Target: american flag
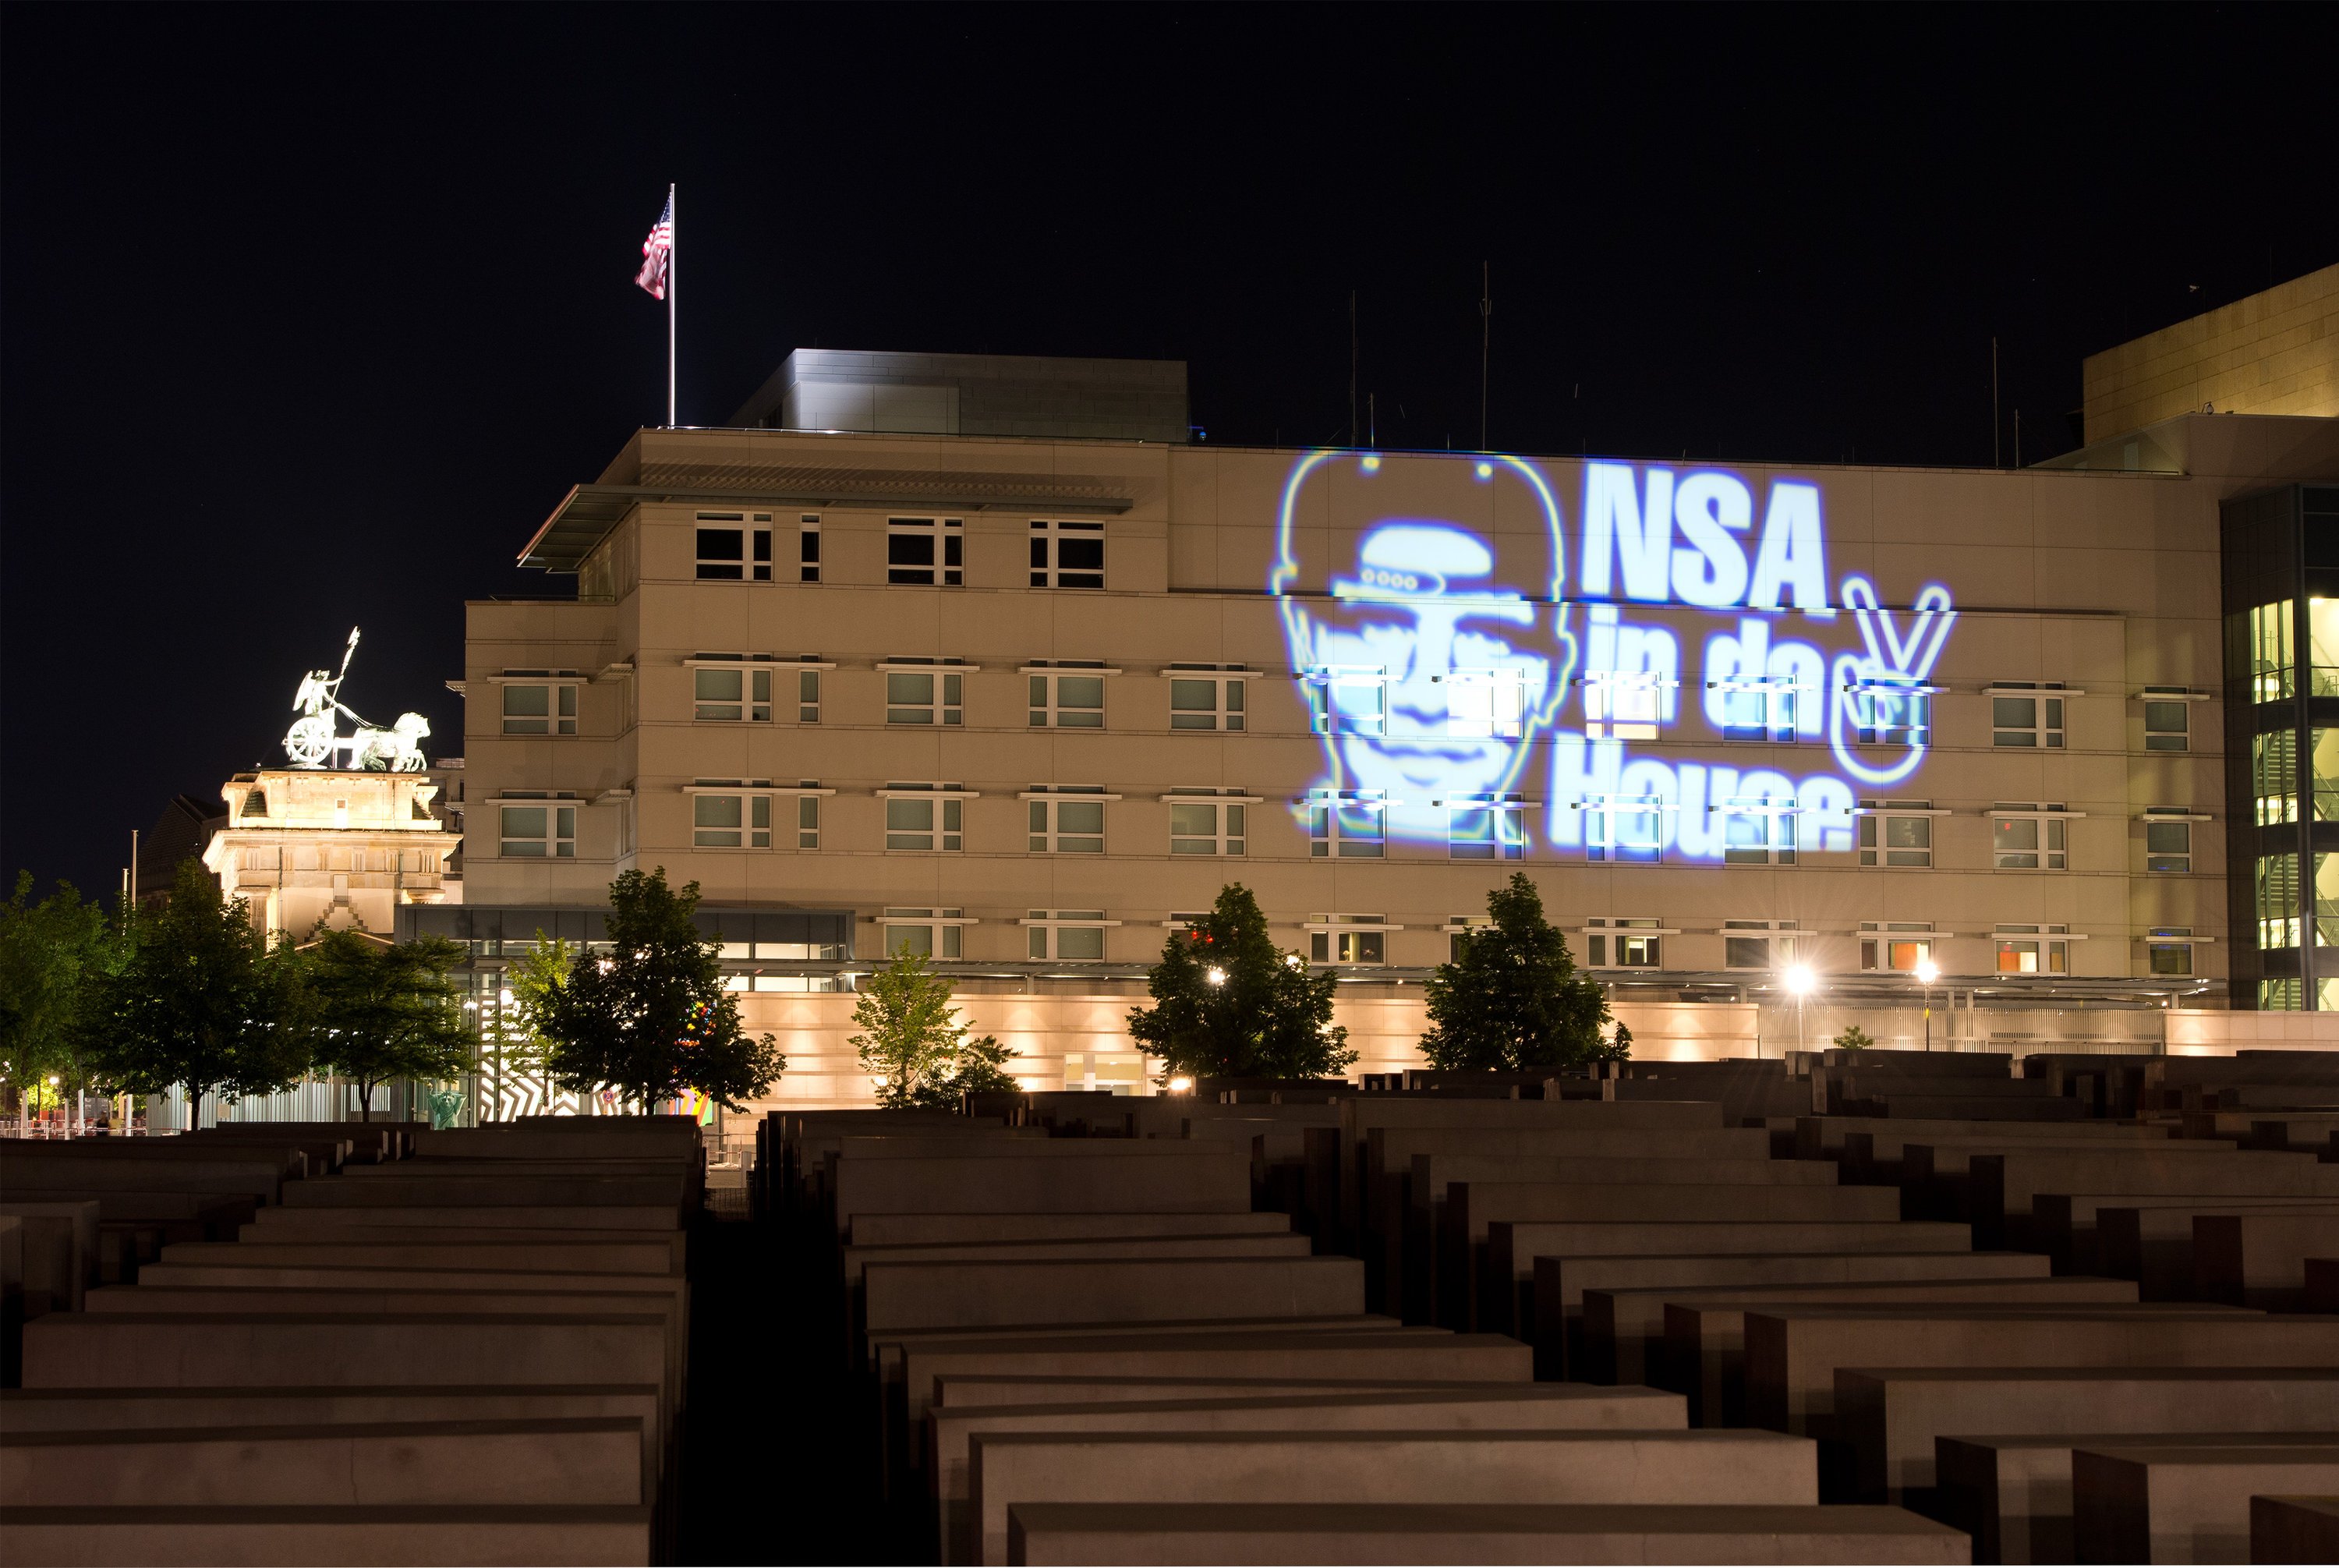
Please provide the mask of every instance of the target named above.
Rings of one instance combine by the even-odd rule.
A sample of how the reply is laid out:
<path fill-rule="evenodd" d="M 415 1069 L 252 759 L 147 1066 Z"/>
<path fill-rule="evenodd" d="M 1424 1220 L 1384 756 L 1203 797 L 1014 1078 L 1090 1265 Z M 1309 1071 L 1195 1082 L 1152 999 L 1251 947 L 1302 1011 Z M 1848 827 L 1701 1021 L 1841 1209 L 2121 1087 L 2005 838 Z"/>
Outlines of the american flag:
<path fill-rule="evenodd" d="M 672 194 L 643 245 L 645 261 L 635 281 L 656 299 L 664 300 L 666 292 L 669 261 L 673 241 Z"/>

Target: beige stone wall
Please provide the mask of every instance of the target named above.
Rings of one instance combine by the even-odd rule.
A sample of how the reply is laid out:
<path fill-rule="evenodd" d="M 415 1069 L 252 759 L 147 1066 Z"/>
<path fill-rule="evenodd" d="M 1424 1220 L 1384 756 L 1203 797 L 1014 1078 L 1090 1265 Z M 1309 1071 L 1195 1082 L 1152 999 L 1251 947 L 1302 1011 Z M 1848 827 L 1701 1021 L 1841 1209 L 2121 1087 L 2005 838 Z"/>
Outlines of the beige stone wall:
<path fill-rule="evenodd" d="M 2339 265 L 2334 265 L 2089 357 L 2083 362 L 2085 438 L 2089 444 L 2185 413 L 2212 409 L 2218 414 L 2339 416 Z"/>

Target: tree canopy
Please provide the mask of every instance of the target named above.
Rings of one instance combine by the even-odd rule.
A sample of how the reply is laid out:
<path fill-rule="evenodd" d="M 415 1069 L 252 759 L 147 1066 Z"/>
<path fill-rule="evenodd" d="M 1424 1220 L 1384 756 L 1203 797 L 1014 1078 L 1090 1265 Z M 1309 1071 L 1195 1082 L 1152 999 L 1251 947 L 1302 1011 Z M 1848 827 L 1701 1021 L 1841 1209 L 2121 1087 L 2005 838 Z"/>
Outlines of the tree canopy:
<path fill-rule="evenodd" d="M 1611 1020 L 1605 992 L 1596 981 L 1578 971 L 1562 932 L 1546 920 L 1539 892 L 1525 873 L 1514 872 L 1506 886 L 1490 891 L 1487 902 L 1491 925 L 1459 934 L 1455 959 L 1440 967 L 1426 987 L 1430 1026 L 1420 1047 L 1434 1067 L 1446 1070 L 1518 1070 L 1576 1066 L 1629 1050 L 1630 1036 L 1620 1029 L 1617 1045 L 1603 1040 L 1600 1027 Z"/>
<path fill-rule="evenodd" d="M 1292 1078 L 1337 1077 L 1357 1057 L 1346 1045 L 1347 1030 L 1331 1023 L 1334 978 L 1312 973 L 1302 955 L 1275 946 L 1255 896 L 1241 883 L 1223 887 L 1208 916 L 1170 937 L 1148 980 L 1154 1007 L 1131 1009 L 1128 1021 L 1130 1034 L 1165 1064 L 1164 1075 Z"/>
<path fill-rule="evenodd" d="M 0 906 L 0 1073 L 24 1086 L 38 1085 L 52 1074 L 76 1090 L 88 1078 L 88 1045 L 94 1036 L 94 995 L 107 974 L 119 967 L 123 950 L 119 922 L 110 927 L 102 906 L 84 902 L 71 883 L 60 882 L 49 896 L 34 902 L 32 873 L 21 872 L 12 897 Z"/>
<path fill-rule="evenodd" d="M 956 1109 L 967 1091 L 1015 1089 L 1018 1084 L 1004 1066 L 1015 1054 L 989 1035 L 971 1040 L 952 1001 L 955 990 L 947 979 L 933 972 L 926 958 L 903 947 L 862 985 L 854 1017 L 861 1032 L 849 1038 L 864 1070 L 879 1079 L 877 1102 L 887 1108 Z"/>
<path fill-rule="evenodd" d="M 748 1036 L 740 1024 L 735 997 L 725 988 L 717 958 L 720 942 L 699 932 L 693 917 L 700 897 L 698 883 L 671 889 L 662 869 L 624 872 L 611 883 L 607 931 L 609 952 L 578 955 L 565 977 L 547 984 L 529 1011 L 533 1032 L 544 1044 L 544 1068 L 561 1088 L 591 1093 L 611 1086 L 645 1109 L 692 1088 L 730 1110 L 744 1109 L 743 1100 L 765 1093 L 786 1066 L 772 1035 Z"/>
<path fill-rule="evenodd" d="M 355 930 L 325 931 L 302 954 L 315 1066 L 352 1081 L 359 1089 L 362 1119 L 370 1120 L 373 1091 L 384 1082 L 400 1079 L 436 1080 L 454 1077 L 470 1063 L 471 1036 L 461 1019 L 449 973 L 463 961 L 462 949 L 443 938 L 429 937 L 391 944 Z"/>

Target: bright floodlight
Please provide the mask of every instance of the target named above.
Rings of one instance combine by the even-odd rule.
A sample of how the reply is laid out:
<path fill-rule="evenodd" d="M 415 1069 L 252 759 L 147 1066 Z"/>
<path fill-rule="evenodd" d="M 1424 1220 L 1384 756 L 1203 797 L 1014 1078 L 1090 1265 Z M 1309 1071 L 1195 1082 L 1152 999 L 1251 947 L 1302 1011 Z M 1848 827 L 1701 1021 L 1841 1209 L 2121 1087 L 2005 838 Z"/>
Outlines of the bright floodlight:
<path fill-rule="evenodd" d="M 1171 1078 L 1167 1085 L 1171 1094 L 1183 1094 L 1191 1092 L 1193 1086 L 1193 1080 L 1190 1077 L 1180 1076 Z"/>
<path fill-rule="evenodd" d="M 1813 972 L 1807 965 L 1797 964 L 1789 968 L 1784 973 L 1783 980 L 1788 990 L 1799 996 L 1808 993 L 1813 989 L 1815 982 Z"/>
<path fill-rule="evenodd" d="M 1936 964 L 1928 958 L 1920 962 L 1915 967 L 1914 973 L 1921 984 L 1929 987 L 1938 980 L 1940 971 Z"/>
<path fill-rule="evenodd" d="M 1205 976 L 1206 981 L 1213 986 L 1223 985 L 1228 978 L 1223 969 L 1214 967 L 1208 970 Z"/>

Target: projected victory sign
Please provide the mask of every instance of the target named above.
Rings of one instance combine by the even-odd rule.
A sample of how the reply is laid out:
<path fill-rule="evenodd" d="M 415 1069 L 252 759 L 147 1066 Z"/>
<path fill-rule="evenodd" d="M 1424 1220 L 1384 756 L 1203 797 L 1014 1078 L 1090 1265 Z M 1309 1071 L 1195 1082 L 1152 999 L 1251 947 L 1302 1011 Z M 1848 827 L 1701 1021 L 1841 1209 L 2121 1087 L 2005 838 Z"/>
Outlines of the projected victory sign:
<path fill-rule="evenodd" d="M 1532 833 L 1594 861 L 1712 860 L 1791 863 L 1795 850 L 1849 850 L 1858 794 L 1905 784 L 1920 767 L 1929 739 L 1929 679 L 1956 617 L 1947 588 L 1929 584 L 1903 609 L 1887 609 L 1869 579 L 1848 573 L 1831 590 L 1822 489 L 1803 479 L 1754 481 L 1725 470 L 1588 461 L 1564 494 L 1544 467 L 1505 456 L 1386 462 L 1373 453 L 1320 452 L 1299 460 L 1283 485 L 1269 580 L 1329 768 L 1304 805 L 1317 854 L 1376 855 L 1387 838 L 1446 840 L 1461 858 L 1518 858 Z M 1795 746 L 1793 766 L 1755 763 L 1750 748 L 1726 745 L 1683 761 L 1679 746 L 1710 742 Z M 1663 757 L 1634 746 L 1663 740 Z"/>

